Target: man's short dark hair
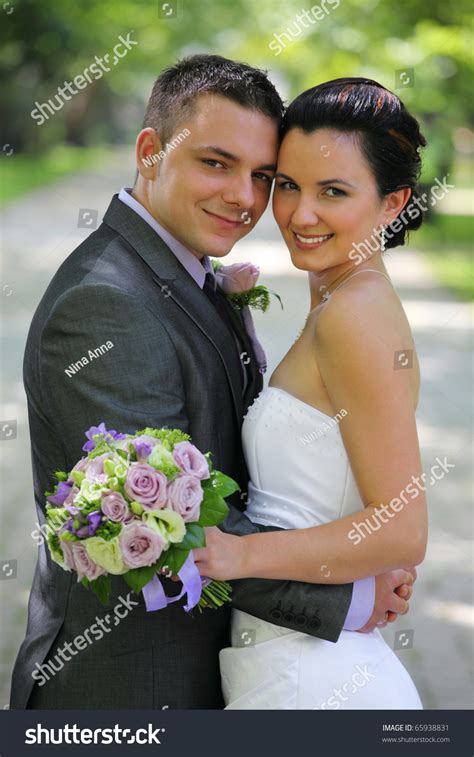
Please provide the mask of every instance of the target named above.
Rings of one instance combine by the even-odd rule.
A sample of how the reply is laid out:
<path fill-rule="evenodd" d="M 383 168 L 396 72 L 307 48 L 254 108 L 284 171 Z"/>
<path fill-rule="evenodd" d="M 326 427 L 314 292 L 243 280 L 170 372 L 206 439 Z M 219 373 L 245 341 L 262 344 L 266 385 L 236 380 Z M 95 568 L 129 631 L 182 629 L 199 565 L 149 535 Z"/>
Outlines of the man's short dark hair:
<path fill-rule="evenodd" d="M 267 76 L 267 72 L 217 55 L 200 54 L 184 58 L 162 72 L 155 82 L 148 104 L 142 128 L 151 127 L 158 131 L 162 143 L 166 143 L 172 136 L 176 127 L 192 116 L 195 112 L 196 98 L 200 95 L 211 93 L 225 97 L 244 107 L 258 111 L 280 123 L 284 110 L 284 105 L 276 89 Z"/>

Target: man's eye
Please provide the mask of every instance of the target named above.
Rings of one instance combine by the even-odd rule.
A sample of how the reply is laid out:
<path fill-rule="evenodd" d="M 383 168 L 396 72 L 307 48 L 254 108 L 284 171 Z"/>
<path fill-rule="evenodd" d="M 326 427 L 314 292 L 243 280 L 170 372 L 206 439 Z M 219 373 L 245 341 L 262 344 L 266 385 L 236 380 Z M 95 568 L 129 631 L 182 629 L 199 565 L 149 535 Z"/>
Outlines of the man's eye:
<path fill-rule="evenodd" d="M 257 172 L 253 174 L 256 179 L 262 180 L 267 183 L 271 184 L 273 180 L 273 177 L 267 174 L 259 172 Z"/>
<path fill-rule="evenodd" d="M 325 194 L 326 194 L 331 197 L 337 197 L 346 196 L 346 192 L 343 191 L 336 187 L 328 187 L 326 190 Z M 333 194 L 329 194 L 329 192 L 335 193 Z"/>
<path fill-rule="evenodd" d="M 282 190 L 285 191 L 290 191 L 297 190 L 298 186 L 294 183 L 290 181 L 283 181 L 279 183 L 277 183 L 277 188 Z"/>
<path fill-rule="evenodd" d="M 202 161 L 203 163 L 212 167 L 225 167 L 224 164 L 217 160 L 213 159 L 203 159 Z"/>

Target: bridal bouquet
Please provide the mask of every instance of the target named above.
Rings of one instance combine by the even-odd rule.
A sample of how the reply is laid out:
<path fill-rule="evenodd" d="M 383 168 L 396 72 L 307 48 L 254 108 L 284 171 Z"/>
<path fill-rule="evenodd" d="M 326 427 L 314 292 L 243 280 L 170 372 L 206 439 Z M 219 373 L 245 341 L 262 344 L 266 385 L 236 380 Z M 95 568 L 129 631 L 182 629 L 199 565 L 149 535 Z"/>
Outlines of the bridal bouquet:
<path fill-rule="evenodd" d="M 102 603 L 107 604 L 111 586 L 111 575 L 121 575 L 136 594 L 142 591 L 148 611 L 161 609 L 187 594 L 186 610 L 219 607 L 230 599 L 231 587 L 228 583 L 201 578 L 194 563 L 192 549 L 205 546 L 204 527 L 217 525 L 225 519 L 229 509 L 224 499 L 239 489 L 235 481 L 213 468 L 210 453 L 204 455 L 192 444 L 189 436 L 179 430 L 146 428 L 132 435 L 106 429 L 105 423 L 87 430 L 83 450 L 87 453 L 68 474 L 59 470 L 54 474 L 58 482 L 53 492 L 46 492 L 47 543 L 53 560 L 66 570 L 76 571 L 79 582 L 95 592 Z M 177 597 L 167 598 L 159 576 L 177 574 L 184 585 Z"/>

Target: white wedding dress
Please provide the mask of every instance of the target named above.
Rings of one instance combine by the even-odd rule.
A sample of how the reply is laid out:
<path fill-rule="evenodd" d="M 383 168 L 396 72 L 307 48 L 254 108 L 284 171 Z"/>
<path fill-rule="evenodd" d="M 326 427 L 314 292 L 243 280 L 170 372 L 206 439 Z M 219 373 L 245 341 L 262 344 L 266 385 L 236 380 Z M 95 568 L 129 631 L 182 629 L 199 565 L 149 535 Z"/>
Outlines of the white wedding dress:
<path fill-rule="evenodd" d="M 410 676 L 378 630 L 365 634 L 343 630 L 336 644 L 264 621 L 239 610 L 232 610 L 231 646 L 220 651 L 220 663 L 223 693 L 227 709 L 423 709 L 420 699 Z M 247 514 L 253 522 L 285 528 L 303 528 L 326 523 L 363 509 L 337 421 L 281 389 L 270 387 L 263 391 L 249 410 L 243 425 L 243 444 L 251 481 Z M 315 571 L 331 569 L 315 563 Z M 344 423 L 342 409 L 338 415 Z"/>

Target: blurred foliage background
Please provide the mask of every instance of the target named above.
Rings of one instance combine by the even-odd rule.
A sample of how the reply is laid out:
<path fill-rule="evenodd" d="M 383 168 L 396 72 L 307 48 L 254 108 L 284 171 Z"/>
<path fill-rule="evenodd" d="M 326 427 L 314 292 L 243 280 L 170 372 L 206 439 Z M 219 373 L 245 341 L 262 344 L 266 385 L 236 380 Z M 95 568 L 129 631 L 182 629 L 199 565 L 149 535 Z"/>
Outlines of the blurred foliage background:
<path fill-rule="evenodd" d="M 214 52 L 268 69 L 279 90 L 288 102 L 301 91 L 320 82 L 340 76 L 370 76 L 396 92 L 420 120 L 428 141 L 422 183 L 427 186 L 449 174 L 449 183 L 456 185 L 442 213 L 434 212 L 428 225 L 416 236 L 416 243 L 427 249 L 439 275 L 463 297 L 472 295 L 472 198 L 468 189 L 472 181 L 474 134 L 472 3 L 467 0 L 404 0 L 395 4 L 387 0 L 320 0 L 321 19 L 304 27 L 296 15 L 312 4 L 289 0 L 284 5 L 272 0 L 211 0 L 202 4 L 194 0 L 104 0 L 100 3 L 90 0 L 58 2 L 31 0 L 13 0 L 3 5 L 2 44 L 0 62 L 3 84 L 0 98 L 2 109 L 2 171 L 1 196 L 6 203 L 32 188 L 92 165 L 115 144 L 133 144 L 154 79 L 162 69 L 184 55 L 200 52 Z M 40 127 L 30 115 L 36 101 L 42 103 L 53 97 L 65 80 L 72 80 L 99 57 L 111 52 L 119 37 L 129 34 L 137 43 L 112 69 L 80 91 Z M 286 45 L 277 56 L 269 46 L 279 35 Z M 454 255 L 446 261 L 446 245 Z"/>

